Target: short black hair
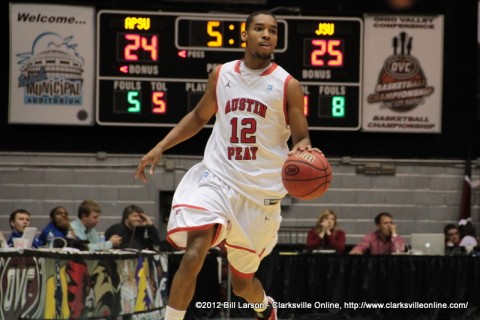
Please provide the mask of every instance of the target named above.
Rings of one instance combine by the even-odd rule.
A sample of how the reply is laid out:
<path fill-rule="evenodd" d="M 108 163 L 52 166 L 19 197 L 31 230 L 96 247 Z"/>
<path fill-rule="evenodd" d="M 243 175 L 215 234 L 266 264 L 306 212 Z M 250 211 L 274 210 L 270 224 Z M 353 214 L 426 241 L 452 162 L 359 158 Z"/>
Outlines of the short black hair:
<path fill-rule="evenodd" d="M 382 217 L 385 216 L 389 217 L 389 218 L 393 219 L 391 214 L 386 212 L 382 212 L 378 214 L 377 214 L 374 220 L 375 224 L 378 225 L 380 224 L 381 220 Z"/>
<path fill-rule="evenodd" d="M 144 213 L 144 211 L 141 207 L 134 205 L 130 205 L 126 207 L 125 208 L 123 212 L 122 221 L 124 224 L 125 222 L 131 214 L 135 212 L 140 213 Z"/>
<path fill-rule="evenodd" d="M 455 224 L 451 223 L 446 225 L 445 224 L 444 231 L 444 235 L 447 236 L 448 236 L 448 231 L 453 229 L 457 229 L 458 231 L 458 227 Z"/>
<path fill-rule="evenodd" d="M 257 16 L 262 14 L 264 15 L 268 15 L 272 17 L 277 21 L 277 19 L 275 15 L 271 12 L 267 11 L 256 11 L 254 12 L 253 12 L 247 17 L 245 25 L 245 30 L 248 30 L 249 27 L 253 21 L 253 19 Z"/>
<path fill-rule="evenodd" d="M 50 212 L 50 217 L 53 222 L 54 220 L 54 218 L 57 212 L 61 210 L 64 210 L 67 214 L 68 216 L 68 211 L 65 207 L 61 206 L 56 206 L 58 207 L 54 207 Z"/>

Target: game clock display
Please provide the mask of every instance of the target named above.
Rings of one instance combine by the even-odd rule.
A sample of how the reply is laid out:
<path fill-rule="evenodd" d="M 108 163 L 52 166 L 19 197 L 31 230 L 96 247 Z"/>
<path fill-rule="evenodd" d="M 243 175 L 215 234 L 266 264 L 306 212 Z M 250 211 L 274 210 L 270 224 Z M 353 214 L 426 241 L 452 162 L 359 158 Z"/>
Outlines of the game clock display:
<path fill-rule="evenodd" d="M 184 115 L 194 108 L 205 91 L 208 75 L 217 65 L 243 57 L 245 45 L 241 40 L 241 34 L 245 29 L 246 16 L 225 14 L 174 13 L 154 12 L 134 12 L 102 10 L 97 13 L 97 94 L 96 107 L 97 123 L 101 125 L 154 126 L 174 127 Z M 360 126 L 361 78 L 363 21 L 357 17 L 278 16 L 278 44 L 272 58 L 274 62 L 286 69 L 302 86 L 304 93 L 304 111 L 311 130 L 358 130 Z"/>

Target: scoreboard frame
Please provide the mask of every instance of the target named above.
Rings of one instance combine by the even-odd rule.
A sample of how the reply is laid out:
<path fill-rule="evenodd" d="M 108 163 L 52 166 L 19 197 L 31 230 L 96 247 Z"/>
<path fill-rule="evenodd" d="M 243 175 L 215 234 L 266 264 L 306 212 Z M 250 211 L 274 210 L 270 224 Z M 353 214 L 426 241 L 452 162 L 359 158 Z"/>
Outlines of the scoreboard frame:
<path fill-rule="evenodd" d="M 198 13 L 108 10 L 97 11 L 96 122 L 100 125 L 124 126 L 173 127 L 186 114 L 193 109 L 205 90 L 208 74 L 216 65 L 242 58 L 244 49 L 239 37 L 247 15 Z M 363 28 L 363 21 L 361 17 L 283 16 L 278 15 L 277 19 L 279 27 L 279 42 L 272 59 L 299 81 L 304 91 L 305 111 L 310 130 L 326 130 L 355 131 L 361 128 Z M 206 127 L 212 127 L 212 120 Z"/>

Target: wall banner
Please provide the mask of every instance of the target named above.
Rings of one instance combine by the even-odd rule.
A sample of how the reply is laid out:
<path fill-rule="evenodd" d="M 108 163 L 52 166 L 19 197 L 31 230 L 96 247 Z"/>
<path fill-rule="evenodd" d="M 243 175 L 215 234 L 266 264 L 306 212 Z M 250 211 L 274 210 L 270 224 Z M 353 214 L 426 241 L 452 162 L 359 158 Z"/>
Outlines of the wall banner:
<path fill-rule="evenodd" d="M 94 121 L 93 111 L 94 99 L 94 44 L 95 11 L 93 7 L 82 7 L 42 4 L 10 4 L 10 76 L 9 123 L 46 124 L 63 124 L 92 125 Z"/>
<path fill-rule="evenodd" d="M 443 41 L 444 19 L 442 15 L 435 16 L 403 15 L 366 15 L 364 23 L 365 29 L 364 54 L 363 111 L 362 130 L 380 132 L 441 133 L 443 66 Z"/>

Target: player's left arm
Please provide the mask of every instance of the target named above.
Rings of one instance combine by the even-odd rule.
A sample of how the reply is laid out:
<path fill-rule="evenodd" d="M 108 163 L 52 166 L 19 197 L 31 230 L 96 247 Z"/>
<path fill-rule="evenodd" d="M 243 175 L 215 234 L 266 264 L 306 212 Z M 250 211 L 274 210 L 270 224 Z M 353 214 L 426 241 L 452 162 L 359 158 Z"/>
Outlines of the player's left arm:
<path fill-rule="evenodd" d="M 289 153 L 289 154 L 293 154 L 299 151 L 312 150 L 322 153 L 318 148 L 314 148 L 312 147 L 308 129 L 308 123 L 304 113 L 304 93 L 297 79 L 292 78 L 288 81 L 287 90 L 287 110 L 293 146 Z"/>

